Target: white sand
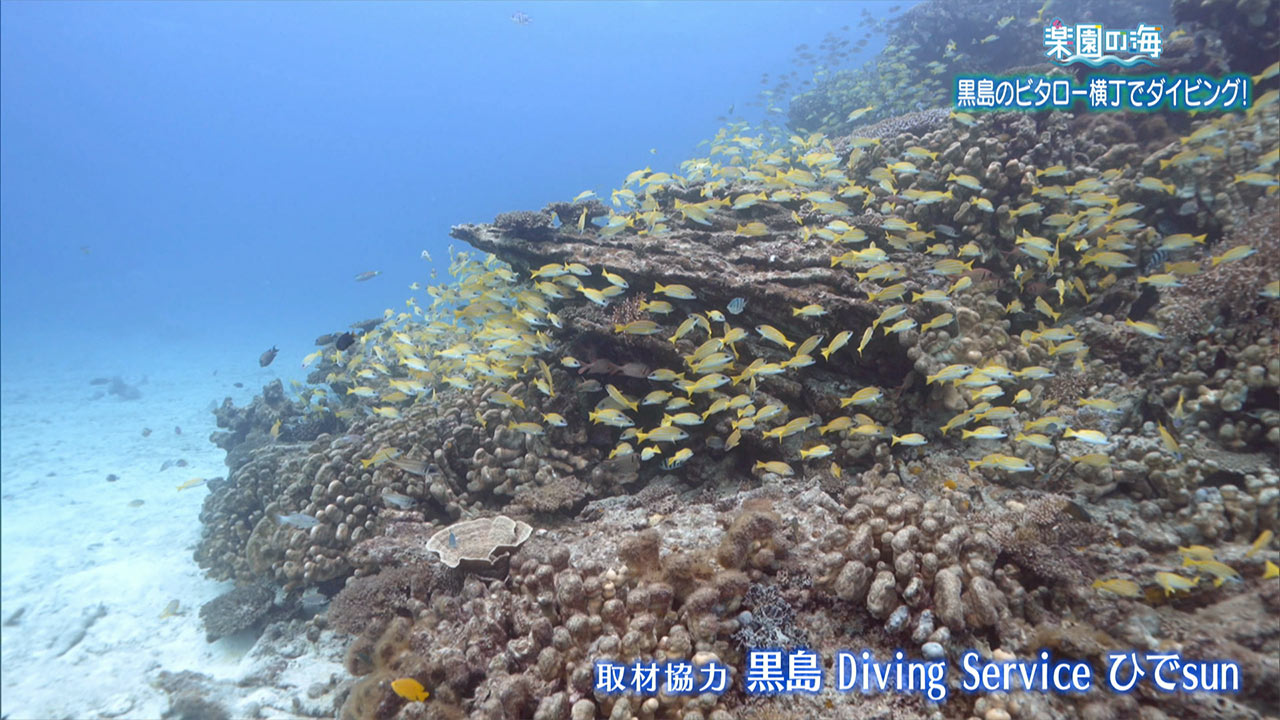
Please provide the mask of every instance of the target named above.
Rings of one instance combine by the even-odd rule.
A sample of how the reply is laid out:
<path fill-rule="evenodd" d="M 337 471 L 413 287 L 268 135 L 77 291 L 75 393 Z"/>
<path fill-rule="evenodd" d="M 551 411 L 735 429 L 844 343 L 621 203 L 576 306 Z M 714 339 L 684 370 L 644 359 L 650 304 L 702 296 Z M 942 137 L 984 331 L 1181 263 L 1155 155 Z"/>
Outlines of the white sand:
<path fill-rule="evenodd" d="M 0 524 L 0 613 L 6 621 L 21 608 L 22 614 L 13 625 L 0 628 L 0 712 L 12 720 L 25 718 L 160 717 L 169 706 L 167 695 L 149 684 L 160 672 L 189 670 L 231 680 L 251 671 L 251 637 L 234 637 L 207 644 L 198 615 L 199 606 L 232 586 L 207 580 L 191 557 L 201 531 L 198 515 L 207 490 L 204 486 L 178 492 L 176 486 L 191 478 L 225 477 L 224 453 L 207 439 L 216 428 L 210 404 L 230 395 L 242 407 L 277 373 L 294 374 L 302 352 L 282 353 L 272 368 L 258 368 L 256 349 L 221 349 L 222 357 L 210 360 L 207 349 L 192 353 L 170 348 L 167 356 L 149 356 L 144 366 L 100 358 L 63 366 L 53 362 L 5 362 L 0 380 Z M 147 375 L 140 400 L 89 399 L 104 387 L 88 384 L 94 376 L 118 374 L 132 384 Z M 330 663 L 300 663 L 322 679 L 340 670 Z M 181 604 L 178 616 L 159 617 L 174 598 Z M 159 470 L 165 461 L 185 459 L 188 465 Z"/>

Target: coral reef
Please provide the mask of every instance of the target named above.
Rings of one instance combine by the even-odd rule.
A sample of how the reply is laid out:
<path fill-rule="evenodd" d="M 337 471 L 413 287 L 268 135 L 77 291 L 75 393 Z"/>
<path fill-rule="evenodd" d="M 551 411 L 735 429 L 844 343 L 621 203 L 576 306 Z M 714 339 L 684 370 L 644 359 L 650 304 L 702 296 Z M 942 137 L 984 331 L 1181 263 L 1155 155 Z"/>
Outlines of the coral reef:
<path fill-rule="evenodd" d="M 206 629 L 207 640 L 212 643 L 222 637 L 250 628 L 266 617 L 273 607 L 275 593 L 268 585 L 257 584 L 238 587 L 215 598 L 201 607 L 199 615 Z"/>
<path fill-rule="evenodd" d="M 501 558 L 528 540 L 533 529 L 529 524 L 499 516 L 456 523 L 438 531 L 427 541 L 426 549 L 437 554 L 443 564 L 450 568 L 456 568 L 465 563 L 471 566 L 492 566 Z"/>
<path fill-rule="evenodd" d="M 321 338 L 310 386 L 289 397 L 277 383 L 247 408 L 217 411 L 231 475 L 210 486 L 196 558 L 211 576 L 251 587 L 336 594 L 324 622 L 354 636 L 345 664 L 357 681 L 341 701 L 341 718 L 669 718 L 717 720 L 734 717 L 1257 717 L 1278 699 L 1280 635 L 1266 619 L 1280 604 L 1280 587 L 1265 575 L 1280 522 L 1280 304 L 1276 284 L 1280 245 L 1274 173 L 1280 107 L 1272 90 L 1247 113 L 1216 116 L 990 113 L 968 118 L 891 103 L 852 119 L 871 81 L 845 78 L 793 104 L 793 128 L 840 127 L 841 137 L 725 129 L 678 173 L 636 171 L 605 204 L 593 197 L 452 228 L 452 236 L 476 249 L 450 255 L 451 284 L 430 288 L 435 302 Z M 741 686 L 747 649 L 808 647 L 828 659 L 842 648 L 954 661 L 965 648 L 997 661 L 1048 650 L 1101 671 L 1111 650 L 1178 648 L 1189 656 L 1238 661 L 1245 684 L 1238 695 L 954 693 L 939 707 L 916 695 L 750 697 Z M 734 678 L 724 695 L 607 694 L 594 689 L 596 660 L 623 662 L 719 661 Z M 992 24 L 1004 9 L 929 1 L 903 15 L 932 36 Z M 1170 67 L 1209 67 L 1226 61 L 1221 35 L 1170 44 Z M 409 701 L 390 687 L 404 677 L 424 685 L 429 702 Z M 1232 24 L 1259 16 L 1241 3 Z"/>

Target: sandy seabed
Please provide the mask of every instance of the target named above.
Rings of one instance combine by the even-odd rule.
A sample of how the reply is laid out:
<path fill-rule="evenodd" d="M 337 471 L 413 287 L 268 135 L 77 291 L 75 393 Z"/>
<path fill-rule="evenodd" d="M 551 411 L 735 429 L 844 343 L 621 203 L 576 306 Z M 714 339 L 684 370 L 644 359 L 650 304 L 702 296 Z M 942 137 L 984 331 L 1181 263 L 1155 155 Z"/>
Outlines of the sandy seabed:
<path fill-rule="evenodd" d="M 242 634 L 207 644 L 198 614 L 200 606 L 232 586 L 206 579 L 191 557 L 201 531 L 198 517 L 207 489 L 201 486 L 178 492 L 175 487 L 192 478 L 225 477 L 224 452 L 208 440 L 216 428 L 211 406 L 228 396 L 241 406 L 273 378 L 293 374 L 299 361 L 282 353 L 274 368 L 258 368 L 256 350 L 224 347 L 216 358 L 173 348 L 138 363 L 106 358 L 61 368 L 55 363 L 5 361 L 0 383 L 0 600 L 0 712 L 7 720 L 104 717 L 161 718 L 169 707 L 169 697 L 153 684 L 162 672 L 195 671 L 226 682 L 228 688 L 252 672 L 254 636 Z M 142 391 L 139 400 L 95 396 L 104 388 L 89 381 L 118 374 Z M 306 675 L 324 679 L 340 668 L 327 662 L 295 663 Z M 173 599 L 179 601 L 177 615 L 161 617 Z M 256 705 L 268 709 L 276 703 L 264 696 Z M 245 702 L 255 693 L 251 687 L 239 691 Z M 162 470 L 167 461 L 186 461 Z"/>

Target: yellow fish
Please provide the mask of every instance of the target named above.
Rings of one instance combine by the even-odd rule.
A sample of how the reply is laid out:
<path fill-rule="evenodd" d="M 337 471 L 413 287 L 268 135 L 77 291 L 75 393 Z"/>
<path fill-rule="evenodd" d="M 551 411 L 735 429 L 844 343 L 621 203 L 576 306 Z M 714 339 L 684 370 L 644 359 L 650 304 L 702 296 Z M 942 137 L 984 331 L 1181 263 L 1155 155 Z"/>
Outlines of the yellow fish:
<path fill-rule="evenodd" d="M 841 399 L 841 408 L 851 405 L 867 405 L 872 404 L 879 400 L 883 397 L 883 392 L 877 387 L 873 386 L 865 388 L 859 390 L 852 395 Z"/>
<path fill-rule="evenodd" d="M 935 317 L 921 326 L 921 332 L 925 332 L 938 327 L 943 327 L 952 323 L 955 319 L 953 313 L 944 313 Z"/>
<path fill-rule="evenodd" d="M 1224 262 L 1232 262 L 1240 260 L 1250 256 L 1258 252 L 1253 248 L 1246 245 L 1241 245 L 1233 248 L 1221 255 L 1212 257 L 1212 266 L 1215 267 Z"/>
<path fill-rule="evenodd" d="M 927 443 L 926 437 L 919 433 L 909 433 L 901 436 L 893 435 L 891 445 L 903 444 L 910 446 L 919 446 Z"/>
<path fill-rule="evenodd" d="M 651 335 L 659 332 L 660 328 L 656 322 L 648 320 L 639 320 L 624 324 L 614 324 L 614 334 L 645 335 Z"/>
<path fill-rule="evenodd" d="M 861 357 L 864 349 L 871 339 L 875 325 L 873 325 L 866 328 L 863 335 L 860 343 L 858 347 L 858 352 Z"/>
<path fill-rule="evenodd" d="M 845 346 L 848 342 L 852 335 L 852 332 L 846 330 L 839 333 L 834 337 L 830 343 L 821 353 L 825 360 L 829 360 L 830 355 L 837 350 Z"/>
<path fill-rule="evenodd" d="M 515 397 L 503 391 L 496 391 L 489 397 L 489 401 L 505 407 L 516 407 L 525 408 L 525 404 L 523 400 Z"/>
<path fill-rule="evenodd" d="M 606 389 L 608 396 L 622 406 L 627 407 L 634 411 L 638 411 L 638 402 L 628 397 L 612 384 L 607 384 Z"/>
<path fill-rule="evenodd" d="M 807 459 L 828 457 L 833 453 L 829 445 L 821 444 L 800 451 L 801 460 Z"/>
<path fill-rule="evenodd" d="M 1178 546 L 1177 551 L 1184 558 L 1184 567 L 1188 560 L 1203 561 L 1211 560 L 1215 559 L 1213 550 L 1207 546 L 1197 545 L 1192 545 L 1188 547 Z"/>
<path fill-rule="evenodd" d="M 1069 456 L 1069 460 L 1074 463 L 1079 463 L 1098 468 L 1110 467 L 1110 456 L 1102 453 L 1091 453 L 1077 456 Z"/>
<path fill-rule="evenodd" d="M 765 339 L 791 350 L 796 344 L 792 341 L 788 340 L 782 332 L 775 328 L 769 325 L 761 325 L 756 327 L 757 332 Z"/>
<path fill-rule="evenodd" d="M 655 282 L 654 293 L 660 293 L 677 299 L 690 300 L 696 299 L 696 296 L 690 288 L 684 285 L 679 284 L 665 285 Z"/>
<path fill-rule="evenodd" d="M 425 702 L 429 697 L 429 693 L 420 682 L 411 678 L 399 678 L 391 683 L 392 690 L 400 697 L 413 702 Z"/>
<path fill-rule="evenodd" d="M 1106 445 L 1111 443 L 1105 434 L 1099 431 L 1087 429 L 1078 430 L 1067 428 L 1064 432 L 1063 437 L 1069 439 L 1073 438 L 1084 443 L 1099 445 Z"/>
<path fill-rule="evenodd" d="M 784 462 L 776 461 L 771 461 L 767 462 L 761 461 L 757 461 L 752 470 L 762 470 L 766 472 L 788 477 L 794 475 L 794 470 L 790 465 Z"/>
<path fill-rule="evenodd" d="M 1190 566 L 1194 567 L 1199 571 L 1204 571 L 1214 576 L 1213 583 L 1215 587 L 1220 587 L 1226 580 L 1239 579 L 1239 573 L 1234 569 L 1224 563 L 1214 560 L 1206 560 L 1200 561 L 1189 558 L 1184 558 L 1184 566 Z"/>
<path fill-rule="evenodd" d="M 1164 339 L 1165 337 L 1158 326 L 1152 323 L 1141 321 L 1136 321 L 1126 318 L 1125 325 L 1132 328 L 1137 332 L 1143 335 L 1157 339 Z"/>
<path fill-rule="evenodd" d="M 926 384 L 931 384 L 935 382 L 944 382 L 952 380 L 956 380 L 968 374 L 973 370 L 973 366 L 962 364 L 954 364 L 946 367 L 934 374 L 926 376 Z"/>
<path fill-rule="evenodd" d="M 693 450 L 684 447 L 663 463 L 663 467 L 667 469 L 673 469 L 682 465 L 694 455 Z"/>
<path fill-rule="evenodd" d="M 1253 542 L 1250 546 L 1250 548 L 1246 553 L 1245 557 L 1249 557 L 1266 548 L 1274 537 L 1273 531 L 1269 530 L 1264 530 Z"/>
<path fill-rule="evenodd" d="M 816 317 L 826 314 L 826 310 L 820 305 L 816 304 L 810 304 L 805 306 L 792 309 L 793 316 Z"/>
<path fill-rule="evenodd" d="M 1056 311 L 1045 301 L 1043 297 L 1037 296 L 1034 304 L 1037 310 L 1054 320 L 1056 322 L 1060 316 L 1060 312 Z"/>
<path fill-rule="evenodd" d="M 876 106 L 873 104 L 851 111 L 846 119 L 846 122 L 851 122 L 865 115 L 875 109 Z"/>
<path fill-rule="evenodd" d="M 1134 598 L 1141 596 L 1141 587 L 1136 583 L 1130 580 L 1114 578 L 1113 579 L 1103 580 L 1099 579 L 1094 581 L 1092 585 L 1093 588 L 1115 595 L 1123 597 Z"/>
<path fill-rule="evenodd" d="M 177 490 L 180 491 L 198 486 L 204 484 L 207 480 L 204 478 L 193 478 L 177 486 Z"/>
<path fill-rule="evenodd" d="M 989 425 L 982 426 L 973 430 L 962 430 L 962 439 L 975 438 L 982 440 L 988 440 L 1001 439 L 1007 436 L 1005 432 L 996 426 Z"/>
<path fill-rule="evenodd" d="M 544 434 L 544 430 L 542 426 L 533 422 L 517 422 L 513 421 L 508 424 L 508 428 L 525 434 L 535 436 Z"/>
<path fill-rule="evenodd" d="M 983 457 L 981 461 L 969 461 L 970 470 L 980 467 L 987 467 L 998 468 L 1013 472 L 1021 472 L 1034 470 L 1034 466 L 1024 459 L 1015 456 L 1011 456 L 1000 454 L 990 454 Z"/>
<path fill-rule="evenodd" d="M 1164 444 L 1174 455 L 1181 459 L 1181 450 L 1176 440 L 1162 423 L 1157 424 L 1159 433 Z"/>
<path fill-rule="evenodd" d="M 400 455 L 400 453 L 397 449 L 389 447 L 384 447 L 376 452 L 369 458 L 365 459 L 361 459 L 362 467 L 367 468 L 372 465 L 376 466 L 388 461 Z"/>
<path fill-rule="evenodd" d="M 601 272 L 603 277 L 611 284 L 617 287 L 625 289 L 629 288 L 629 283 L 623 278 L 602 268 Z"/>

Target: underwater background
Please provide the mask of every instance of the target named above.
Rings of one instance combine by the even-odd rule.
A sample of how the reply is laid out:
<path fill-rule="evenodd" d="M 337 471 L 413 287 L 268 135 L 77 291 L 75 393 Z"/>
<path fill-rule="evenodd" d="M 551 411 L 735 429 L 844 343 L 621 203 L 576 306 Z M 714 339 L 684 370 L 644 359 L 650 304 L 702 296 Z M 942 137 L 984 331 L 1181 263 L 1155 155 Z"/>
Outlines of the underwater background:
<path fill-rule="evenodd" d="M 1276 195 L 1280 2 L 929 1 L 925 2 L 0 3 L 0 718 L 803 718 L 1280 717 L 1280 581 L 1273 533 L 1280 528 L 1280 209 Z M 1045 63 L 1042 32 L 1054 22 L 1161 26 L 1165 45 L 1156 72 L 1251 76 L 1252 108 L 1234 113 L 963 112 L 952 109 L 952 77 L 961 73 L 1086 75 Z M 1104 672 L 1110 651 L 1165 651 L 1238 663 L 1237 692 L 961 693 L 956 660 L 970 648 L 986 659 L 1031 658 L 1041 647 Z M 882 693 L 744 693 L 748 649 L 814 649 L 826 667 L 845 648 L 953 664 L 947 700 L 931 703 L 923 686 Z M 592 685 L 595 660 L 725 662 L 732 686 L 717 694 L 607 693 Z"/>

